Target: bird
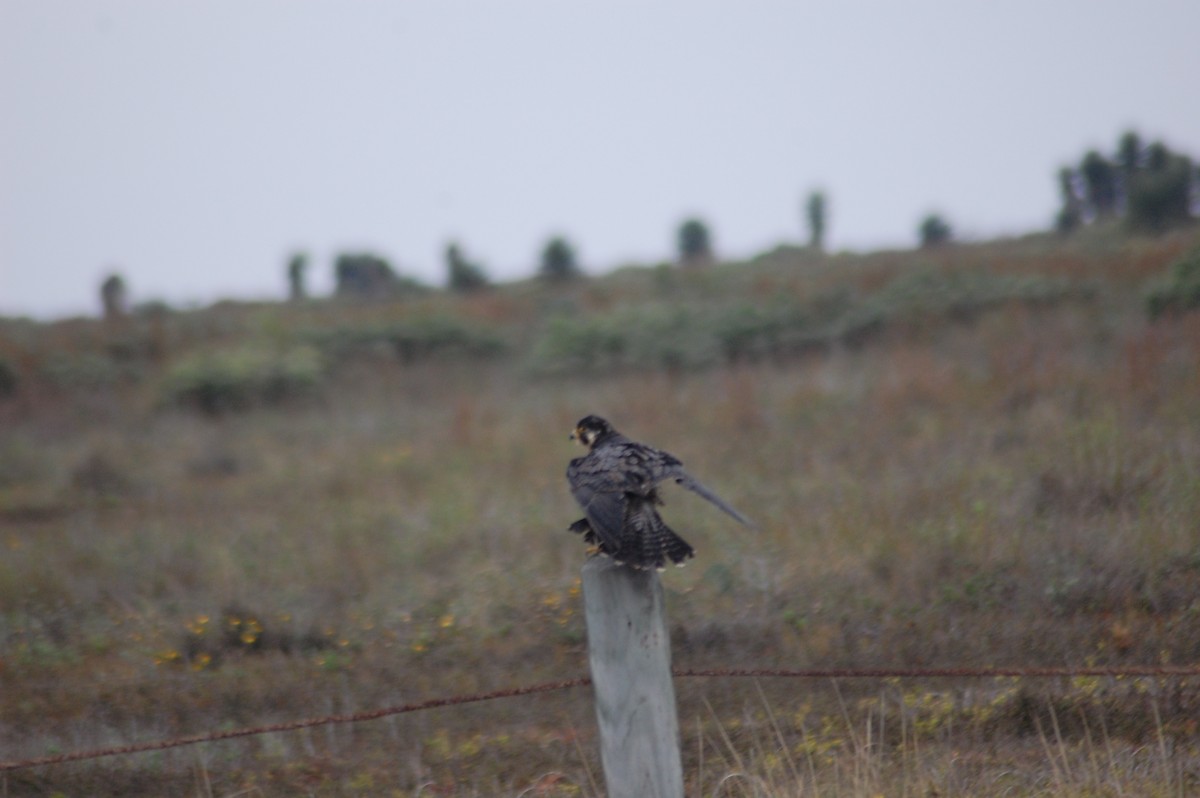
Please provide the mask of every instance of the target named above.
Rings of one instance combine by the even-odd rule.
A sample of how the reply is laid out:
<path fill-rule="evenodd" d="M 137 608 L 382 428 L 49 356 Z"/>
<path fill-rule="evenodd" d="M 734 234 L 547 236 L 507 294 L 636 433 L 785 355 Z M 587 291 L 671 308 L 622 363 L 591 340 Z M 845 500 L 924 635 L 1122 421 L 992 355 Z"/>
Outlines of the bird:
<path fill-rule="evenodd" d="M 566 473 L 572 495 L 584 510 L 586 516 L 567 527 L 615 561 L 639 570 L 652 568 L 662 571 L 668 561 L 680 566 L 695 555 L 693 547 L 665 524 L 656 508 L 663 504 L 658 489 L 659 484 L 671 480 L 704 498 L 745 526 L 754 527 L 752 522 L 685 471 L 680 460 L 667 452 L 632 440 L 620 433 L 607 420 L 589 414 L 578 422 L 569 438 L 588 448 L 588 454 L 571 460 Z"/>

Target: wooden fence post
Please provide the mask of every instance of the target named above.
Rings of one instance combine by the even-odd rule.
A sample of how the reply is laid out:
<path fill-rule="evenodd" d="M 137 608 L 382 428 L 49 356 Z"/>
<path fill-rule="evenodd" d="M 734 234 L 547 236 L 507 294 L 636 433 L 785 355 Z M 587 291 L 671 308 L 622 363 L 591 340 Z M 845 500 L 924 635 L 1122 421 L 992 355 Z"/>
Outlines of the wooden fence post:
<path fill-rule="evenodd" d="M 582 576 L 589 655 L 601 741 L 601 756 L 609 798 L 684 798 L 677 714 L 670 665 L 670 643 L 666 620 L 662 587 L 658 572 L 637 570 L 614 563 L 609 557 L 594 556 L 583 565 Z"/>

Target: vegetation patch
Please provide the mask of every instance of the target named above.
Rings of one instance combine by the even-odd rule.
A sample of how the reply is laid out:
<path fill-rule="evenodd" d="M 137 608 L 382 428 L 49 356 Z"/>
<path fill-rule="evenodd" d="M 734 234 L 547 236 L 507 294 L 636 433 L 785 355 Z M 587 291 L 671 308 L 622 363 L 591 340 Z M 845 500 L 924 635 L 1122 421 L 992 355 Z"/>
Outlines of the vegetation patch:
<path fill-rule="evenodd" d="M 430 316 L 399 322 L 336 326 L 331 328 L 307 332 L 302 335 L 335 362 L 349 358 L 382 354 L 394 356 L 406 364 L 433 357 L 483 357 L 502 353 L 507 347 L 502 337 L 491 330 L 446 316 Z"/>
<path fill-rule="evenodd" d="M 309 346 L 295 346 L 282 350 L 253 345 L 188 356 L 166 371 L 161 396 L 164 404 L 194 409 L 210 415 L 264 405 L 274 405 L 310 395 L 319 387 L 324 369 L 323 361 L 316 349 Z"/>
<path fill-rule="evenodd" d="M 662 576 L 678 668 L 936 668 L 1184 665 L 1200 661 L 1200 555 L 1194 531 L 1200 512 L 1200 375 L 1195 314 L 1166 313 L 1147 325 L 1142 288 L 1197 243 L 1194 233 L 1126 240 L 1096 225 L 1066 240 L 1051 236 L 858 256 L 788 248 L 749 263 L 625 270 L 605 277 L 492 285 L 483 293 L 219 306 L 164 315 L 42 324 L 0 320 L 0 354 L 18 370 L 18 393 L 0 406 L 0 747 L 10 760 L 340 714 L 572 678 L 588 671 L 580 576 L 585 550 L 565 527 L 579 515 L 561 474 L 578 449 L 565 438 L 579 416 L 601 411 L 633 436 L 677 453 L 697 476 L 761 525 L 747 534 L 674 485 L 663 486 L 668 522 L 697 546 L 697 561 Z M 676 679 L 687 794 L 711 796 L 877 795 L 1183 795 L 1197 784 L 1200 696 L 1192 679 Z M 602 795 L 603 786 L 590 690 L 562 691 L 8 774 L 10 795 Z M 74 363 L 74 378 L 48 380 L 49 363 Z M 107 360 L 107 378 L 83 379 L 90 358 Z"/>
<path fill-rule="evenodd" d="M 577 373 L 597 369 L 675 370 L 704 368 L 726 363 L 783 358 L 839 345 L 856 345 L 894 324 L 918 322 L 970 321 L 983 312 L 1006 303 L 1046 305 L 1072 298 L 1091 296 L 1092 290 L 1064 278 L 923 270 L 895 278 L 876 293 L 863 296 L 842 287 L 810 299 L 784 295 L 765 302 L 750 302 L 737 297 L 725 302 L 704 301 L 643 303 L 589 316 L 561 315 L 550 319 L 535 342 L 529 356 L 532 370 L 540 374 Z"/>
<path fill-rule="evenodd" d="M 1197 247 L 1170 265 L 1167 276 L 1151 284 L 1146 293 L 1146 309 L 1152 320 L 1166 313 L 1187 311 L 1200 308 L 1200 247 Z"/>
<path fill-rule="evenodd" d="M 1019 303 L 1033 305 L 1046 305 L 1074 297 L 1088 297 L 1093 293 L 1090 287 L 1076 285 L 1068 279 L 1029 275 L 1007 275 L 962 271 L 943 273 L 931 271 L 919 271 L 913 274 L 899 277 L 867 300 L 866 305 L 883 320 L 911 320 L 922 318 L 970 320 L 984 311 L 1006 303 Z"/>

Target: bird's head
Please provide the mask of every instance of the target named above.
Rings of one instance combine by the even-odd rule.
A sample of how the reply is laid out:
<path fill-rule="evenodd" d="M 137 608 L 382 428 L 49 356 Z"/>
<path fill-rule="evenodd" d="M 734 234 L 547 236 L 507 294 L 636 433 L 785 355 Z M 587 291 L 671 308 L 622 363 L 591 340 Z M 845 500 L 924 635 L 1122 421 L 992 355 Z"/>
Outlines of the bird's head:
<path fill-rule="evenodd" d="M 583 445 L 591 449 L 602 437 L 615 433 L 613 427 L 604 419 L 594 415 L 589 415 L 579 421 L 569 438 L 578 441 Z"/>

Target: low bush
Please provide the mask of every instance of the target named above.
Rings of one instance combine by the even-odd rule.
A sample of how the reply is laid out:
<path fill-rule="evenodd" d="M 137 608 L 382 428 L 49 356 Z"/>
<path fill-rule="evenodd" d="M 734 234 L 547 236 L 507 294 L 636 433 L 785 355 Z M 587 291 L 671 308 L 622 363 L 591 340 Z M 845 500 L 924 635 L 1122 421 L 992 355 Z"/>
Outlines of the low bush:
<path fill-rule="evenodd" d="M 730 363 L 792 356 L 838 344 L 856 345 L 890 324 L 928 318 L 937 321 L 968 320 L 985 310 L 1006 302 L 1044 304 L 1087 293 L 1066 279 L 1002 276 L 983 273 L 969 275 L 922 272 L 897 278 L 874 294 L 864 297 L 844 289 L 807 299 L 783 296 L 761 305 L 743 301 L 719 305 L 657 303 L 623 308 L 607 314 L 584 317 L 561 315 L 550 320 L 535 343 L 530 356 L 532 371 L 543 373 L 583 372 L 599 368 L 657 369 L 702 368 L 724 362 Z"/>
<path fill-rule="evenodd" d="M 626 336 L 605 318 L 580 318 L 565 316 L 558 316 L 551 319 L 534 345 L 530 358 L 532 370 L 543 373 L 568 372 L 585 372 L 615 364 L 620 364 L 625 356 Z"/>
<path fill-rule="evenodd" d="M 19 380 L 16 368 L 13 364 L 6 359 L 0 357 L 0 400 L 7 398 L 16 394 L 19 386 Z"/>
<path fill-rule="evenodd" d="M 138 379 L 138 370 L 127 365 L 119 364 L 110 356 L 94 352 L 69 353 L 65 352 L 55 352 L 47 356 L 38 369 L 40 377 L 52 386 L 66 390 L 91 390 L 114 385 L 126 379 Z"/>
<path fill-rule="evenodd" d="M 491 356 L 503 352 L 507 347 L 505 341 L 493 331 L 459 321 L 449 317 L 433 316 L 388 324 L 344 326 L 309 332 L 304 337 L 332 360 L 371 354 L 393 354 L 406 363 L 434 356 L 455 356 L 476 357 Z"/>
<path fill-rule="evenodd" d="M 1170 265 L 1168 275 L 1152 284 L 1146 292 L 1145 303 L 1148 315 L 1153 319 L 1169 312 L 1179 312 L 1200 308 L 1200 246 L 1192 250 Z"/>
<path fill-rule="evenodd" d="M 314 347 L 301 345 L 282 351 L 253 346 L 194 355 L 181 360 L 167 371 L 162 390 L 163 404 L 190 408 L 213 415 L 232 410 L 241 410 L 258 405 L 274 405 L 311 394 L 319 386 L 324 370 L 322 359 Z"/>
<path fill-rule="evenodd" d="M 868 300 L 884 318 L 890 320 L 911 319 L 921 317 L 947 317 L 955 319 L 971 319 L 981 312 L 997 305 L 1014 301 L 1030 304 L 1044 304 L 1087 293 L 1067 279 L 1036 276 L 999 275 L 982 272 L 975 273 L 959 272 L 943 274 L 928 270 L 896 278 Z"/>

